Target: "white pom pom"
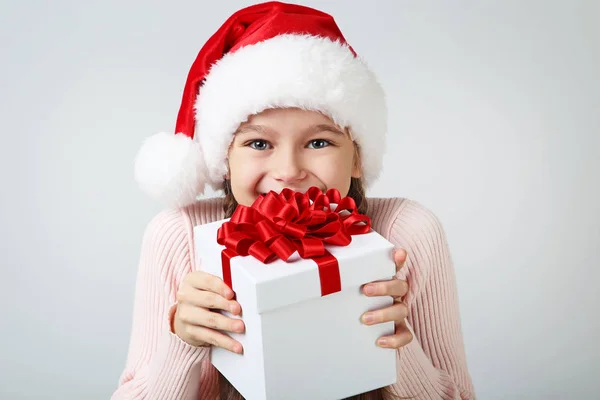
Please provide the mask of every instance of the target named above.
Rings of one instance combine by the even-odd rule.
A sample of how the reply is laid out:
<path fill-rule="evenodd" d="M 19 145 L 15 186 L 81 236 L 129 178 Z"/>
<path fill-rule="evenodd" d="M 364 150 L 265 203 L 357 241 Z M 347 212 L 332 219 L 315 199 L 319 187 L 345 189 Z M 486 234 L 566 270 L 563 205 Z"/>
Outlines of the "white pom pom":
<path fill-rule="evenodd" d="M 193 203 L 199 195 L 203 193 L 206 181 L 205 167 L 201 149 L 199 144 L 186 135 L 180 134 L 158 133 L 145 140 L 136 156 L 134 171 L 136 180 L 144 192 L 172 207 L 182 207 Z"/>

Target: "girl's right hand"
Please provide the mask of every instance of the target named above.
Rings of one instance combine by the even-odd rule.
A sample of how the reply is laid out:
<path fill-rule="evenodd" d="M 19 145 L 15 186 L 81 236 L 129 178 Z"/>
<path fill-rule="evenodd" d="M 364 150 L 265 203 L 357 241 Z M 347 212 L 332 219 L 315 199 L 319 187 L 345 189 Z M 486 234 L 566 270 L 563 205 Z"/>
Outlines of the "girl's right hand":
<path fill-rule="evenodd" d="M 200 271 L 195 271 L 188 274 L 184 279 L 177 294 L 177 306 L 173 321 L 173 330 L 182 340 L 194 346 L 203 346 L 214 345 L 241 354 L 243 350 L 241 344 L 227 335 L 218 331 L 219 330 L 240 333 L 244 332 L 245 326 L 242 320 L 227 317 L 215 310 L 225 310 L 236 316 L 241 313 L 241 305 L 233 299 L 234 293 L 219 277 Z"/>

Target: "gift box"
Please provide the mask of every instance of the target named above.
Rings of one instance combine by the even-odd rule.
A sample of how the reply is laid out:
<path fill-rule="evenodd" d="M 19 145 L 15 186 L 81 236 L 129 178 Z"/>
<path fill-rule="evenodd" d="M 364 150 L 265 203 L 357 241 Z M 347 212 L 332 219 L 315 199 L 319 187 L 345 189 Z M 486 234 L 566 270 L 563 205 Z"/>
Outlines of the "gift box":
<path fill-rule="evenodd" d="M 396 272 L 392 254 L 393 245 L 371 229 L 369 217 L 358 214 L 352 198 L 340 198 L 338 191 L 331 190 L 324 194 L 315 187 L 305 193 L 296 193 L 286 189 L 278 194 L 273 192 L 259 197 L 252 207 L 238 206 L 232 218 L 194 227 L 195 255 L 200 269 L 221 278 L 233 289 L 242 308 L 242 316 L 236 316 L 223 312 L 228 317 L 243 319 L 246 329 L 243 334 L 226 333 L 242 344 L 244 351 L 241 355 L 216 347 L 211 350 L 211 362 L 247 400 L 267 399 L 288 400 L 300 399 L 323 400 L 340 399 L 396 383 L 396 350 L 377 347 L 376 339 L 394 332 L 394 322 L 366 326 L 359 319 L 364 312 L 389 306 L 394 302 L 391 297 L 367 297 L 361 291 L 361 285 L 374 281 L 391 279 Z"/>

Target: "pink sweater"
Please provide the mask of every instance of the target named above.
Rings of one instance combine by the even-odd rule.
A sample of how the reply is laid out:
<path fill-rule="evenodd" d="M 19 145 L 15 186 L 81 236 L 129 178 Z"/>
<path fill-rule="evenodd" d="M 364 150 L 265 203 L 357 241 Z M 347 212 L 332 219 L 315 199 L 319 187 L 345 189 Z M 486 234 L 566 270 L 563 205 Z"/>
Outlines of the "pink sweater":
<path fill-rule="evenodd" d="M 190 346 L 170 331 L 170 314 L 176 301 L 177 287 L 187 273 L 195 269 L 192 232 L 195 225 L 223 219 L 222 199 L 207 199 L 184 209 L 163 211 L 150 222 L 143 239 L 136 289 L 132 328 L 127 362 L 112 399 L 218 399 L 217 370 L 209 363 L 210 348 Z M 443 229 L 437 217 L 417 202 L 406 199 L 370 199 L 370 215 L 373 221 L 373 228 L 396 246 L 406 249 L 408 256 L 402 278 L 408 281 L 410 289 L 407 299 L 409 310 L 408 323 L 414 334 L 414 340 L 397 352 L 398 380 L 391 388 L 396 395 L 418 399 L 474 399 L 475 395 L 466 362 L 460 322 L 453 264 Z"/>

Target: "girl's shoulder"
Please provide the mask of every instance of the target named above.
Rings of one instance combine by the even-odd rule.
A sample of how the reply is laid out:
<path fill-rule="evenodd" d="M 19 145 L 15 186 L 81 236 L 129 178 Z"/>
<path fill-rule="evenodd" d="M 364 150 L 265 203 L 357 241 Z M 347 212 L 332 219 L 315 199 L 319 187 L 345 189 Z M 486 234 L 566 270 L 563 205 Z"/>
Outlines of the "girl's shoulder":
<path fill-rule="evenodd" d="M 435 237 L 440 239 L 440 232 L 443 231 L 442 225 L 440 220 L 434 212 L 418 201 L 411 199 L 398 197 L 396 198 L 369 198 L 369 214 L 372 220 L 373 229 L 389 240 L 425 240 L 431 239 Z"/>
<path fill-rule="evenodd" d="M 151 219 L 147 229 L 153 232 L 158 232 L 166 230 L 175 230 L 179 233 L 183 233 L 191 230 L 194 226 L 217 221 L 224 218 L 223 205 L 222 199 L 218 198 L 207 198 L 182 208 L 167 208 L 162 210 Z"/>
<path fill-rule="evenodd" d="M 412 276 L 413 284 L 417 287 L 422 286 L 432 273 L 450 268 L 452 263 L 448 241 L 441 221 L 433 211 L 418 201 L 405 198 L 371 198 L 369 204 L 373 229 L 387 239 L 397 248 L 402 248 L 406 250 L 410 261 L 408 269 L 403 271 Z"/>
<path fill-rule="evenodd" d="M 369 203 L 373 229 L 393 244 L 395 248 L 402 248 L 406 250 L 408 256 L 405 268 L 400 269 L 398 277 L 409 281 L 410 289 L 405 301 L 410 305 L 421 294 L 428 284 L 448 276 L 452 272 L 453 263 L 448 243 L 441 221 L 433 211 L 417 201 L 405 198 L 372 198 Z"/>
<path fill-rule="evenodd" d="M 224 218 L 223 205 L 222 199 L 218 198 L 209 198 L 197 202 L 191 205 L 181 208 L 167 208 L 162 210 L 151 218 L 146 228 L 144 236 L 146 241 L 165 247 L 173 245 L 173 241 L 180 242 L 190 241 L 194 226 L 217 221 Z"/>
<path fill-rule="evenodd" d="M 145 229 L 142 242 L 142 252 L 141 257 L 143 266 L 152 269 L 158 268 L 162 271 L 160 276 L 183 276 L 184 272 L 194 267 L 193 240 L 193 231 L 195 226 L 220 220 L 224 218 L 223 205 L 222 199 L 216 198 L 209 198 L 183 208 L 167 208 L 154 215 L 150 220 Z"/>

